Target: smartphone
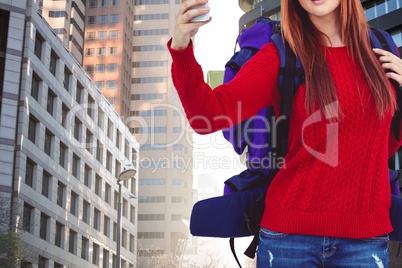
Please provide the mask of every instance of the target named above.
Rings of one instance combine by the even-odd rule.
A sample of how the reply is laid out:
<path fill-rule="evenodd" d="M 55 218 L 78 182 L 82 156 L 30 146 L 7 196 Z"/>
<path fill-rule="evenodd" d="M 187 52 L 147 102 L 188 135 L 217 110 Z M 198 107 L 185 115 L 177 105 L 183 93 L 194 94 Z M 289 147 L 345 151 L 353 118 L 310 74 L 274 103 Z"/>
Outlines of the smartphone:
<path fill-rule="evenodd" d="M 208 13 L 198 16 L 194 17 L 191 21 L 192 22 L 201 22 L 208 21 L 210 17 L 209 14 L 210 13 Z M 195 9 L 204 7 L 208 7 L 209 5 L 209 3 L 205 3 L 207 4 L 198 5 L 191 8 L 191 9 Z"/>

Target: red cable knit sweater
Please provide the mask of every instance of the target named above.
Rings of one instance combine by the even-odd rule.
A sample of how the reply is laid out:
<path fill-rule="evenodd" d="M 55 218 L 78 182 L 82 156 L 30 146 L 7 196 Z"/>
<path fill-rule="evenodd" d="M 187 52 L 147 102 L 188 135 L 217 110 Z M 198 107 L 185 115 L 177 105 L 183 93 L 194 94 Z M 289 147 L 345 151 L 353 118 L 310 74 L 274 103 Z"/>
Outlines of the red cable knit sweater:
<path fill-rule="evenodd" d="M 374 102 L 368 85 L 363 78 L 360 67 L 353 62 L 346 47 L 331 47 L 326 49 L 326 57 L 336 89 L 343 118 L 335 122 L 327 120 L 321 113 L 307 114 L 304 107 L 305 93 L 305 86 L 301 84 L 294 98 L 289 137 L 289 153 L 285 156 L 284 166 L 276 176 L 268 190 L 265 210 L 261 226 L 275 231 L 287 233 L 353 238 L 362 238 L 382 235 L 392 230 L 389 217 L 390 193 L 388 170 L 388 157 L 400 145 L 390 135 L 391 113 L 380 119 L 376 111 Z M 246 64 L 232 81 L 213 90 L 205 83 L 202 70 L 194 57 L 192 43 L 187 49 L 178 51 L 170 49 L 170 40 L 168 46 L 173 59 L 172 70 L 172 78 L 189 121 L 194 130 L 199 133 L 209 133 L 228 127 L 254 115 L 265 106 L 272 105 L 277 109 L 281 100 L 277 88 L 279 64 L 279 57 L 274 44 L 270 43 L 264 46 L 258 54 L 250 60 Z"/>

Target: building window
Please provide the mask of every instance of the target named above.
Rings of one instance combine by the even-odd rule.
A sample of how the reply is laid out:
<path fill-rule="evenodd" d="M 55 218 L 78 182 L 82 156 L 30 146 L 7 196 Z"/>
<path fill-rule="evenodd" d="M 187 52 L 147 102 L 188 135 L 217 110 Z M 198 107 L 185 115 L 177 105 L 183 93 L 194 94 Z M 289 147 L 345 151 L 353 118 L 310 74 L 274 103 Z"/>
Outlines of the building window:
<path fill-rule="evenodd" d="M 183 198 L 180 196 L 172 196 L 171 199 L 171 203 L 183 203 Z"/>
<path fill-rule="evenodd" d="M 117 47 L 110 47 L 109 50 L 109 55 L 117 55 Z"/>
<path fill-rule="evenodd" d="M 121 244 L 122 247 L 127 248 L 127 229 L 126 231 L 123 227 L 122 231 L 122 235 Z"/>
<path fill-rule="evenodd" d="M 89 8 L 96 8 L 97 6 L 97 0 L 89 0 Z"/>
<path fill-rule="evenodd" d="M 24 202 L 23 215 L 23 225 L 22 227 L 25 231 L 30 232 L 32 231 L 34 226 L 32 223 L 32 217 L 34 212 L 34 208 L 28 204 L 29 203 Z"/>
<path fill-rule="evenodd" d="M 101 56 L 106 56 L 106 47 L 99 47 L 98 50 L 98 55 Z"/>
<path fill-rule="evenodd" d="M 171 217 L 171 221 L 181 221 L 182 219 L 182 215 L 180 214 L 172 214 Z"/>
<path fill-rule="evenodd" d="M 81 141 L 81 136 L 82 122 L 77 118 L 75 118 L 74 125 L 74 137 L 77 141 Z"/>
<path fill-rule="evenodd" d="M 99 18 L 99 24 L 106 24 L 107 22 L 107 15 L 100 15 Z"/>
<path fill-rule="evenodd" d="M 115 23 L 119 22 L 119 15 L 117 14 L 112 14 L 114 15 L 110 15 L 110 23 Z"/>
<path fill-rule="evenodd" d="M 64 11 L 49 11 L 48 16 L 51 18 L 59 18 L 63 17 L 67 19 L 67 13 Z"/>
<path fill-rule="evenodd" d="M 37 101 L 39 101 L 40 81 L 41 82 L 38 76 L 34 73 L 32 79 L 31 92 L 31 96 Z"/>
<path fill-rule="evenodd" d="M 117 223 L 115 222 L 113 222 L 113 241 L 116 242 L 117 240 L 117 234 L 118 230 Z"/>
<path fill-rule="evenodd" d="M 105 215 L 104 216 L 104 228 L 103 232 L 105 236 L 110 237 L 110 218 Z"/>
<path fill-rule="evenodd" d="M 85 223 L 89 224 L 90 214 L 90 203 L 85 200 L 83 202 L 83 212 L 82 219 Z"/>
<path fill-rule="evenodd" d="M 112 266 L 113 268 L 117 268 L 117 265 L 116 267 L 117 263 L 117 257 L 114 253 L 112 256 Z"/>
<path fill-rule="evenodd" d="M 48 233 L 50 221 L 50 217 L 42 212 L 41 214 L 40 221 L 40 238 L 44 240 L 48 241 L 48 237 L 49 237 Z"/>
<path fill-rule="evenodd" d="M 100 246 L 98 244 L 94 243 L 93 244 L 93 248 L 92 263 L 96 265 L 99 265 L 99 254 Z"/>
<path fill-rule="evenodd" d="M 117 39 L 118 37 L 118 31 L 116 30 L 111 30 L 113 31 L 109 31 L 109 39 Z"/>
<path fill-rule="evenodd" d="M 77 103 L 81 104 L 83 99 L 84 88 L 80 82 L 78 81 L 77 80 L 76 89 L 76 99 Z"/>
<path fill-rule="evenodd" d="M 100 177 L 97 173 L 96 175 L 95 182 L 95 194 L 96 194 L 101 197 L 102 185 L 102 180 L 101 175 Z"/>
<path fill-rule="evenodd" d="M 89 250 L 89 240 L 87 238 L 83 237 L 82 236 L 81 251 L 81 258 L 85 260 L 88 260 Z"/>
<path fill-rule="evenodd" d="M 65 169 L 66 167 L 67 151 L 68 149 L 66 145 L 65 145 L 61 142 L 60 141 L 59 156 L 59 162 L 60 166 L 64 167 Z"/>
<path fill-rule="evenodd" d="M 119 4 L 120 0 L 111 0 L 111 6 L 119 6 Z"/>
<path fill-rule="evenodd" d="M 96 24 L 96 16 L 88 16 L 88 24 Z"/>
<path fill-rule="evenodd" d="M 93 48 L 87 48 L 86 51 L 86 55 L 87 57 L 91 57 L 95 55 L 94 54 L 95 49 Z"/>
<path fill-rule="evenodd" d="M 67 126 L 67 122 L 69 110 L 67 106 L 63 103 L 62 108 L 62 118 L 61 124 L 65 129 Z"/>
<path fill-rule="evenodd" d="M 49 261 L 50 260 L 44 257 L 39 255 L 38 264 L 38 268 L 44 268 L 48 267 Z"/>
<path fill-rule="evenodd" d="M 108 81 L 107 82 L 107 89 L 115 89 L 116 87 L 116 81 L 114 80 L 110 80 Z"/>
<path fill-rule="evenodd" d="M 64 184 L 59 181 L 57 185 L 57 203 L 60 207 L 64 208 L 65 204 L 65 202 L 66 186 Z"/>
<path fill-rule="evenodd" d="M 115 177 L 118 178 L 120 173 L 122 169 L 121 168 L 121 164 L 118 159 L 115 159 Z M 126 181 L 123 181 L 123 185 L 127 188 L 128 188 L 128 180 L 124 180 Z"/>
<path fill-rule="evenodd" d="M 78 208 L 79 198 L 78 194 L 73 191 L 71 191 L 70 209 L 70 213 L 75 216 L 78 217 Z"/>
<path fill-rule="evenodd" d="M 165 203 L 165 196 L 139 196 L 139 203 Z"/>
<path fill-rule="evenodd" d="M 139 214 L 138 216 L 138 220 L 141 221 L 164 221 L 165 219 L 165 215 L 163 214 Z"/>
<path fill-rule="evenodd" d="M 36 163 L 31 160 L 28 157 L 26 163 L 25 180 L 25 184 L 31 187 L 33 187 L 33 182 L 35 181 L 35 177 Z"/>
<path fill-rule="evenodd" d="M 105 65 L 103 64 L 100 64 L 96 65 L 96 72 L 99 73 L 103 73 L 105 70 Z"/>
<path fill-rule="evenodd" d="M 63 226 L 60 222 L 56 221 L 55 239 L 55 245 L 61 248 L 65 248 L 63 247 L 64 241 L 64 224 Z"/>
<path fill-rule="evenodd" d="M 95 32 L 87 32 L 87 40 L 95 40 Z"/>
<path fill-rule="evenodd" d="M 104 81 L 96 81 L 95 83 L 96 87 L 100 90 L 103 90 L 104 88 Z"/>
<path fill-rule="evenodd" d="M 107 152 L 106 165 L 106 169 L 110 172 L 112 173 L 112 159 L 113 159 L 112 155 L 108 150 Z"/>
<path fill-rule="evenodd" d="M 101 40 L 106 39 L 107 35 L 107 31 L 99 31 L 98 34 L 98 39 Z"/>
<path fill-rule="evenodd" d="M 65 67 L 64 72 L 63 85 L 66 90 L 69 91 L 70 78 L 72 73 L 71 72 L 68 68 Z"/>
<path fill-rule="evenodd" d="M 138 232 L 138 239 L 163 239 L 164 237 L 164 233 L 162 232 Z"/>
<path fill-rule="evenodd" d="M 167 81 L 167 77 L 135 77 L 137 78 L 132 78 L 131 81 L 132 84 L 140 84 L 157 83 L 165 83 Z"/>
<path fill-rule="evenodd" d="M 73 231 L 75 230 L 70 229 L 69 236 L 69 252 L 76 255 L 77 253 L 77 232 Z"/>
<path fill-rule="evenodd" d="M 42 182 L 42 195 L 50 199 L 51 197 L 51 195 L 50 195 L 52 187 L 51 188 L 52 182 L 52 175 L 45 171 L 43 171 Z"/>
<path fill-rule="evenodd" d="M 127 200 L 123 198 L 123 202 L 122 207 L 123 207 L 122 209 L 122 213 L 123 217 L 128 218 L 128 204 Z"/>
<path fill-rule="evenodd" d="M 129 249 L 130 252 L 135 253 L 135 249 L 134 244 L 135 246 L 135 241 L 134 236 L 130 234 Z"/>
<path fill-rule="evenodd" d="M 63 268 L 64 266 L 62 264 L 55 262 L 54 263 L 54 268 Z"/>
<path fill-rule="evenodd" d="M 84 173 L 84 185 L 89 188 L 91 189 L 92 170 L 91 169 L 87 164 L 85 164 Z"/>
<path fill-rule="evenodd" d="M 107 183 L 105 181 L 105 202 L 109 204 L 111 204 L 111 186 Z"/>
<path fill-rule="evenodd" d="M 118 210 L 118 204 L 120 201 L 120 197 L 119 192 L 115 190 L 114 193 L 114 209 L 117 210 Z"/>
<path fill-rule="evenodd" d="M 94 208 L 94 215 L 93 228 L 99 231 L 100 229 L 101 213 L 97 208 Z"/>
<path fill-rule="evenodd" d="M 72 174 L 75 178 L 79 179 L 80 160 L 79 157 L 75 154 L 73 154 L 72 172 Z"/>
<path fill-rule="evenodd" d="M 52 146 L 54 138 L 53 132 L 52 134 L 48 129 L 46 129 L 45 134 L 44 151 L 47 155 L 51 156 L 52 150 Z"/>
<path fill-rule="evenodd" d="M 85 69 L 86 73 L 91 74 L 94 72 L 94 65 L 85 65 Z"/>
<path fill-rule="evenodd" d="M 103 130 L 104 128 L 104 120 L 105 114 L 103 110 L 101 109 L 99 109 L 98 112 L 98 120 L 97 124 L 100 129 Z"/>
<path fill-rule="evenodd" d="M 169 33 L 168 29 L 151 29 L 149 30 L 134 30 L 133 33 L 134 36 L 146 36 L 163 35 L 168 35 Z"/>
<path fill-rule="evenodd" d="M 94 136 L 90 130 L 88 129 L 87 128 L 86 140 L 85 149 L 91 154 L 93 154 L 93 142 Z M 95 109 L 94 105 L 89 104 L 88 107 L 88 114 L 92 119 L 93 114 L 92 109 Z"/>
<path fill-rule="evenodd" d="M 109 251 L 105 249 L 103 249 L 103 268 L 109 268 Z"/>
<path fill-rule="evenodd" d="M 50 115 L 54 116 L 54 108 L 56 101 L 56 94 L 54 94 L 48 87 L 47 104 L 47 108 L 46 106 L 47 111 Z"/>
<path fill-rule="evenodd" d="M 100 7 L 107 7 L 108 5 L 108 0 L 100 0 Z"/>
<path fill-rule="evenodd" d="M 113 64 L 108 64 L 108 72 L 116 72 L 117 68 L 117 67 L 116 63 L 111 63 Z"/>
<path fill-rule="evenodd" d="M 58 58 L 54 51 L 52 49 L 50 56 L 49 71 L 54 75 L 52 76 L 56 76 L 57 62 Z"/>
<path fill-rule="evenodd" d="M 36 136 L 38 121 L 34 116 L 30 115 L 29 119 L 28 134 L 28 138 L 31 142 L 35 144 L 36 142 Z"/>
<path fill-rule="evenodd" d="M 134 224 L 135 224 L 136 214 L 135 207 L 131 205 L 130 208 L 130 222 Z"/>
<path fill-rule="evenodd" d="M 37 32 L 36 33 L 35 40 L 34 53 L 41 61 L 42 47 L 44 40 L 41 35 Z"/>
<path fill-rule="evenodd" d="M 103 163 L 103 147 L 102 143 L 98 140 L 97 143 L 97 147 L 96 158 L 102 165 Z"/>

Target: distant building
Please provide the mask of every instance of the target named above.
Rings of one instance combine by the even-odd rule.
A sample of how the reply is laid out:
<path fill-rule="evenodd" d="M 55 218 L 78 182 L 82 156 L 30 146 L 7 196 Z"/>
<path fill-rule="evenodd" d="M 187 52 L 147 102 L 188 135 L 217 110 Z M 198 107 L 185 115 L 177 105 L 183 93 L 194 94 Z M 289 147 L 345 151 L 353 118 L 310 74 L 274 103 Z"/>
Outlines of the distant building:
<path fill-rule="evenodd" d="M 134 0 L 134 24 L 133 41 L 130 119 L 128 123 L 131 131 L 140 143 L 139 209 L 138 234 L 138 256 L 146 258 L 161 255 L 173 255 L 177 258 L 181 258 L 189 235 L 188 229 L 185 223 L 189 220 L 192 204 L 193 164 L 193 152 L 192 131 L 188 125 L 181 104 L 170 75 L 171 59 L 168 53 L 166 43 L 173 34 L 174 20 L 180 1 L 156 0 Z"/>
<path fill-rule="evenodd" d="M 24 243 L 32 254 L 24 257 L 23 267 L 116 267 L 117 209 L 119 201 L 117 178 L 123 169 L 130 166 L 138 170 L 139 145 L 108 101 L 98 90 L 74 56 L 68 52 L 62 42 L 38 12 L 38 3 L 34 1 L 12 1 L 0 0 L 0 179 L 0 198 L 2 210 L 12 208 L 11 229 L 21 228 Z M 134 178 L 124 183 L 122 194 L 122 267 L 135 267 L 137 246 L 138 172 Z"/>
<path fill-rule="evenodd" d="M 49 24 L 56 35 L 62 40 L 63 44 L 73 55 L 81 65 L 83 61 L 83 56 L 85 12 L 85 1 L 75 1 L 63 0 L 59 1 L 49 0 L 39 0 L 35 1 L 38 5 L 38 11 Z"/>
<path fill-rule="evenodd" d="M 132 50 L 133 45 L 134 1 L 106 0 L 81 0 L 86 3 L 84 54 L 83 66 L 86 71 L 98 88 L 106 97 L 116 110 L 121 117 L 125 120 L 129 117 L 130 105 Z"/>

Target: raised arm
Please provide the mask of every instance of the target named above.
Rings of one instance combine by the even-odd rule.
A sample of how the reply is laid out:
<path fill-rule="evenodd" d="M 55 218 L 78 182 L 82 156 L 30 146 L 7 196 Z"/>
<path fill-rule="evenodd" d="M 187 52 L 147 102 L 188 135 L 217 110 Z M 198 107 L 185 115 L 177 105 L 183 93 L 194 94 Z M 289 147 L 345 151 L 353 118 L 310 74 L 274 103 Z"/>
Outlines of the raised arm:
<path fill-rule="evenodd" d="M 167 44 L 173 60 L 172 67 L 172 79 L 192 128 L 197 132 L 201 134 L 211 133 L 229 127 L 255 115 L 263 107 L 279 103 L 280 99 L 277 88 L 279 68 L 279 58 L 275 46 L 271 43 L 265 46 L 250 60 L 244 66 L 232 81 L 213 90 L 205 83 L 202 68 L 197 62 L 194 56 L 191 38 L 201 26 L 209 22 L 195 23 L 189 22 L 193 17 L 202 14 L 201 10 L 196 11 L 189 9 L 196 4 L 204 3 L 200 0 L 189 0 L 182 3 L 177 15 L 174 36 Z"/>

